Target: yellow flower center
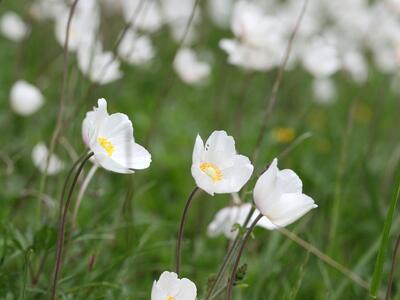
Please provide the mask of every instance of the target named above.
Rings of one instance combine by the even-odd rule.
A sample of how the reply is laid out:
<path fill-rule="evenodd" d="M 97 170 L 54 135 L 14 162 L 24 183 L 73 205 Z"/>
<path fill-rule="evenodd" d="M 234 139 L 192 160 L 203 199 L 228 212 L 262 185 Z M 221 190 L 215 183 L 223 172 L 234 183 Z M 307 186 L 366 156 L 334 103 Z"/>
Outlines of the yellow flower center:
<path fill-rule="evenodd" d="M 278 142 L 281 143 L 288 143 L 294 140 L 296 134 L 294 129 L 289 127 L 279 127 L 281 128 L 277 128 L 272 131 L 273 138 Z"/>
<path fill-rule="evenodd" d="M 168 296 L 166 300 L 175 300 L 175 298 L 171 296 Z"/>
<path fill-rule="evenodd" d="M 221 180 L 222 180 L 222 173 L 220 169 L 215 165 L 211 163 L 210 163 L 205 162 L 200 164 L 200 168 L 202 172 L 203 172 L 210 177 L 213 181 L 213 182 L 217 182 Z"/>
<path fill-rule="evenodd" d="M 100 146 L 102 146 L 110 157 L 111 157 L 114 151 L 115 151 L 115 147 L 108 139 L 103 137 L 99 137 L 97 140 Z"/>

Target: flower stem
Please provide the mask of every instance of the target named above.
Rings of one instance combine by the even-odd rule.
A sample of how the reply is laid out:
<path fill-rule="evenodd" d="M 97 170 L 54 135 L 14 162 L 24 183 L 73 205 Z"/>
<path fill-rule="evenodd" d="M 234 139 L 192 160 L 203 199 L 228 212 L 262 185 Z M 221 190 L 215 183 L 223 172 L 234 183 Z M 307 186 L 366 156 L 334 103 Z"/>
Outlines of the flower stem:
<path fill-rule="evenodd" d="M 189 196 L 186 203 L 181 219 L 180 224 L 179 230 L 177 238 L 176 249 L 176 272 L 179 277 L 180 272 L 181 258 L 181 246 L 183 237 L 184 229 L 189 209 L 194 198 L 194 197 L 199 190 L 200 189 L 196 186 L 192 191 Z"/>
<path fill-rule="evenodd" d="M 227 295 L 226 300 L 231 300 L 232 298 L 232 290 L 240 260 L 243 253 L 244 248 L 253 230 L 258 222 L 263 216 L 264 215 L 260 214 L 257 217 L 250 226 L 248 230 L 246 232 L 243 238 L 243 241 L 240 247 L 239 252 L 236 258 L 231 274 L 227 287 Z"/>
<path fill-rule="evenodd" d="M 56 259 L 53 278 L 52 291 L 52 295 L 51 299 L 54 300 L 56 299 L 57 286 L 59 273 L 60 273 L 62 264 L 62 254 L 64 241 L 65 231 L 65 226 L 66 218 L 68 210 L 72 197 L 73 191 L 78 179 L 81 172 L 86 162 L 93 156 L 93 152 L 89 152 L 86 156 L 82 161 L 77 170 L 72 182 L 65 205 L 60 218 L 59 225 L 57 243 Z"/>

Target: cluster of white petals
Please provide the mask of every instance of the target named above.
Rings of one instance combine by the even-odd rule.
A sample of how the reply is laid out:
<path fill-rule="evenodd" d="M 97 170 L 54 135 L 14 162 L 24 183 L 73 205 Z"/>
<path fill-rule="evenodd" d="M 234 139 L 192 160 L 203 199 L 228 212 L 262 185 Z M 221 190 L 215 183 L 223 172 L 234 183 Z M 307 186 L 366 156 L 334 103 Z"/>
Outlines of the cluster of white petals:
<path fill-rule="evenodd" d="M 55 175 L 64 169 L 64 163 L 54 154 L 50 154 L 48 149 L 44 143 L 40 142 L 33 148 L 32 153 L 32 160 L 34 165 L 38 168 L 40 172 L 44 173 L 46 170 L 46 165 L 47 167 L 47 175 Z"/>
<path fill-rule="evenodd" d="M 87 113 L 82 125 L 82 133 L 84 142 L 94 154 L 94 159 L 99 165 L 108 170 L 119 173 L 133 173 L 135 169 L 143 169 L 148 168 L 151 162 L 151 155 L 144 147 L 136 143 L 133 134 L 133 128 L 132 123 L 127 115 L 120 113 L 109 114 L 107 110 L 107 103 L 105 99 L 98 99 L 98 107 L 94 107 L 93 111 Z"/>
<path fill-rule="evenodd" d="M 196 300 L 197 290 L 196 286 L 193 282 L 186 278 L 179 279 L 176 273 L 172 272 L 165 271 L 161 275 L 158 281 L 154 281 L 151 294 L 151 300 Z"/>
<path fill-rule="evenodd" d="M 192 49 L 186 48 L 182 48 L 177 54 L 174 61 L 173 65 L 175 70 L 179 76 L 185 83 L 190 84 L 196 84 L 204 82 L 208 77 L 211 71 L 210 65 L 206 63 L 199 60 L 196 53 Z"/>

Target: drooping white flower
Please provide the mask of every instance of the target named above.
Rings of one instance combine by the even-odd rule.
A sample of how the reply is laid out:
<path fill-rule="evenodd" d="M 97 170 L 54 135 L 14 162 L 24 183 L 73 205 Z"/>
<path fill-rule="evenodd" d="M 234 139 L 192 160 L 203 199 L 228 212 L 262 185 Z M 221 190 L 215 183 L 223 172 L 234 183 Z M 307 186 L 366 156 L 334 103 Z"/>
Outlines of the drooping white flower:
<path fill-rule="evenodd" d="M 15 42 L 19 42 L 23 40 L 27 35 L 29 30 L 28 27 L 19 15 L 13 12 L 9 11 L 2 15 L 0 21 L 0 30 L 1 34 L 5 36 L 7 38 Z"/>
<path fill-rule="evenodd" d="M 314 96 L 315 101 L 321 104 L 330 104 L 334 102 L 336 94 L 336 90 L 335 85 L 332 79 L 330 78 L 315 78 L 312 84 L 312 88 Z"/>
<path fill-rule="evenodd" d="M 325 36 L 318 36 L 312 39 L 304 48 L 302 52 L 302 62 L 305 69 L 315 77 L 328 77 L 332 75 L 340 69 L 340 62 L 334 38 L 329 35 Z"/>
<path fill-rule="evenodd" d="M 182 48 L 177 54 L 174 61 L 173 65 L 175 70 L 181 79 L 186 83 L 191 84 L 195 84 L 199 83 L 204 82 L 209 75 L 211 70 L 210 69 L 210 65 L 206 63 L 199 60 L 195 52 L 191 49 L 187 48 Z"/>
<path fill-rule="evenodd" d="M 236 224 L 243 225 L 252 207 L 251 203 L 246 203 L 236 206 L 232 206 L 226 207 L 218 211 L 211 223 L 208 226 L 207 234 L 211 237 L 215 237 L 222 234 L 226 236 L 229 239 L 234 239 L 239 231 L 233 227 Z M 270 230 L 275 228 L 273 224 L 265 217 L 262 217 L 256 225 Z M 250 226 L 259 214 L 260 213 L 256 208 L 247 225 Z"/>
<path fill-rule="evenodd" d="M 211 195 L 215 193 L 231 193 L 238 192 L 250 178 L 253 171 L 253 166 L 247 157 L 236 153 L 235 142 L 232 136 L 228 136 L 225 131 L 214 131 L 207 140 L 205 144 L 199 135 L 197 136 L 193 151 L 191 172 L 198 187 L 202 189 Z"/>
<path fill-rule="evenodd" d="M 87 113 L 82 125 L 82 133 L 84 142 L 88 145 L 90 149 L 94 154 L 94 158 L 99 165 L 108 170 L 119 173 L 133 173 L 135 169 L 143 169 L 148 168 L 151 162 L 151 155 L 145 148 L 135 142 L 133 135 L 133 126 L 127 115 L 120 113 L 116 113 L 109 115 L 107 109 L 107 103 L 105 99 L 98 99 L 98 107 L 94 107 L 93 111 Z"/>
<path fill-rule="evenodd" d="M 196 286 L 193 282 L 186 278 L 179 279 L 176 273 L 172 272 L 165 271 L 161 275 L 158 281 L 154 281 L 151 294 L 151 300 L 196 300 L 197 290 Z"/>
<path fill-rule="evenodd" d="M 54 154 L 52 154 L 49 159 L 49 151 L 45 144 L 41 142 L 42 143 L 39 143 L 33 148 L 32 153 L 32 159 L 33 163 L 42 173 L 45 172 L 47 163 L 48 163 L 47 174 L 51 176 L 52 175 L 54 175 L 58 173 L 64 169 L 64 163 Z"/>
<path fill-rule="evenodd" d="M 93 82 L 102 85 L 115 81 L 121 78 L 123 74 L 120 68 L 120 61 L 114 56 L 112 52 L 108 51 L 103 51 L 102 46 L 99 42 L 94 42 L 89 40 L 80 44 L 77 54 L 78 62 L 78 66 L 82 73 L 86 76 Z"/>
<path fill-rule="evenodd" d="M 312 209 L 317 207 L 313 199 L 302 193 L 302 182 L 296 173 L 289 169 L 279 170 L 277 166 L 278 160 L 275 158 L 267 170 L 259 178 L 256 183 L 253 193 L 254 201 L 256 206 L 265 217 L 273 224 L 277 227 L 284 227 L 296 221 Z"/>
<path fill-rule="evenodd" d="M 285 33 L 284 26 L 278 18 L 264 14 L 263 10 L 257 4 L 244 1 L 240 1 L 235 4 L 231 21 L 231 29 L 235 36 L 235 39 L 224 39 L 220 41 L 220 47 L 229 54 L 228 62 L 232 64 L 251 70 L 263 71 L 271 69 L 279 64 L 283 55 L 285 47 L 285 41 L 284 37 Z"/>
<path fill-rule="evenodd" d="M 44 97 L 39 89 L 35 86 L 23 80 L 18 80 L 20 81 L 15 82 L 11 89 L 10 94 L 10 105 L 13 111 L 18 114 L 24 116 L 28 116 L 33 114 L 40 109 L 44 102 Z"/>
<path fill-rule="evenodd" d="M 125 61 L 130 64 L 135 65 L 141 65 L 146 63 L 150 61 L 154 56 L 154 49 L 152 43 L 150 39 L 147 35 L 139 35 L 135 32 L 133 30 L 129 29 L 126 33 L 120 44 L 118 48 L 118 55 Z"/>

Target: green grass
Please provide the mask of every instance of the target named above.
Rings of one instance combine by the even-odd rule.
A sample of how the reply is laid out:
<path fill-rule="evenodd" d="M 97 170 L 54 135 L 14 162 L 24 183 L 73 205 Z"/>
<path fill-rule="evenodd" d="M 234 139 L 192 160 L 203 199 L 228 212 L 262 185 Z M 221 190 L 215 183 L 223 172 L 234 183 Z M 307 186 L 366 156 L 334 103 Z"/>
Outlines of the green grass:
<path fill-rule="evenodd" d="M 190 172 L 192 149 L 197 132 L 205 139 L 214 129 L 224 129 L 235 137 L 238 150 L 248 156 L 252 154 L 263 113 L 264 99 L 270 92 L 277 71 L 253 74 L 248 86 L 243 89 L 243 83 L 249 75 L 225 63 L 226 57 L 218 47 L 218 40 L 231 33 L 218 31 L 210 25 L 203 28 L 196 49 L 212 53 L 213 74 L 205 87 L 189 87 L 177 79 L 163 101 L 162 112 L 149 148 L 154 160 L 150 168 L 130 176 L 98 170 L 85 195 L 78 215 L 78 226 L 72 233 L 59 285 L 60 299 L 149 299 L 152 284 L 162 271 L 174 269 L 175 239 L 184 202 L 194 185 Z M 314 103 L 310 87 L 312 78 L 297 68 L 285 74 L 256 168 L 257 172 L 289 146 L 274 141 L 271 131 L 277 127 L 293 127 L 298 137 L 307 131 L 313 134 L 280 161 L 280 166 L 294 169 L 303 180 L 305 193 L 313 197 L 320 207 L 288 228 L 365 280 L 371 282 L 386 214 L 399 172 L 397 159 L 392 165 L 388 163 L 400 141 L 398 128 L 399 98 L 390 91 L 390 78 L 371 69 L 369 81 L 364 86 L 357 86 L 341 73 L 334 76 L 338 87 L 338 101 L 327 108 Z M 20 299 L 24 289 L 26 299 L 47 299 L 54 262 L 58 210 L 61 188 L 67 172 L 48 178 L 45 193 L 54 200 L 56 208 L 44 209 L 41 228 L 35 225 L 36 196 L 23 196 L 26 190 L 39 191 L 40 175 L 31 162 L 31 149 L 39 140 L 50 141 L 57 114 L 62 73 L 61 47 L 54 41 L 52 24 L 35 24 L 30 38 L 19 47 L 0 36 L 0 153 L 14 162 L 11 174 L 7 174 L 2 160 L 0 170 L 0 299 Z M 242 262 L 248 265 L 244 288 L 234 288 L 234 299 L 367 299 L 370 290 L 362 288 L 277 232 L 270 232 L 258 228 L 255 232 L 256 239 L 249 242 Z M 80 154 L 84 149 L 80 129 L 86 111 L 96 104 L 97 98 L 104 97 L 109 101 L 109 111 L 127 113 L 133 121 L 136 141 L 142 143 L 152 123 L 156 103 L 168 77 L 175 76 L 171 68 L 171 58 L 175 47 L 166 31 L 161 31 L 154 40 L 158 54 L 152 65 L 142 69 L 123 65 L 124 78 L 106 86 L 97 86 L 84 98 L 90 84 L 77 70 L 75 56 L 71 56 L 67 101 L 68 127 L 63 129 L 62 135 Z M 200 297 L 205 293 L 208 278 L 216 271 L 226 251 L 227 242 L 224 237 L 213 239 L 206 237 L 206 229 L 216 210 L 229 204 L 229 195 L 207 196 L 204 192 L 194 203 L 189 215 L 183 247 L 182 274 L 197 283 Z M 23 118 L 11 113 L 8 102 L 9 88 L 18 77 L 39 85 L 46 97 L 46 105 L 33 117 Z M 393 211 L 392 235 L 386 230 L 388 246 L 386 252 L 393 252 L 393 236 L 400 231 L 400 219 L 398 211 Z M 391 254 L 379 260 L 382 278 L 381 290 L 385 290 L 391 263 Z M 24 16 L 23 1 L 4 1 L 0 5 L 0 14 L 13 7 Z M 56 152 L 70 167 L 74 163 L 62 145 L 57 145 Z M 37 284 L 33 286 L 31 269 L 36 272 L 44 255 L 46 259 Z M 106 32 L 106 44 L 110 49 L 120 28 L 116 25 L 115 32 Z M 350 108 L 355 104 L 352 129 L 346 132 Z M 335 213 L 337 217 L 334 238 L 329 234 Z M 400 289 L 395 284 L 392 294 L 394 299 L 400 299 Z M 254 185 L 254 178 L 249 185 L 250 191 Z M 395 173 L 387 175 L 392 167 Z M 132 198 L 126 195 L 132 189 Z M 400 276 L 398 269 L 395 278 Z"/>

